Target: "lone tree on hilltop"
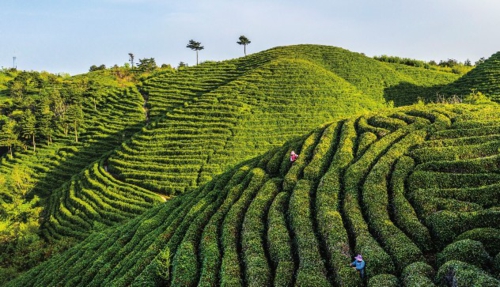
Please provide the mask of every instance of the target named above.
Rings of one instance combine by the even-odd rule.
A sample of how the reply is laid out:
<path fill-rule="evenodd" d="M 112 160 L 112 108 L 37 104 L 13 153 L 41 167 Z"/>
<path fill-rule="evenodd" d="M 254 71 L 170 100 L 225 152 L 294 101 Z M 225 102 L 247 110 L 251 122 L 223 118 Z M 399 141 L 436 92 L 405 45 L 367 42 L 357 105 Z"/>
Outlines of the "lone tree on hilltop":
<path fill-rule="evenodd" d="M 237 44 L 245 46 L 244 47 L 244 53 L 246 57 L 246 46 L 250 44 L 251 42 L 246 36 L 242 35 L 239 38 L 239 42 L 238 40 Z"/>
<path fill-rule="evenodd" d="M 199 50 L 203 50 L 204 48 L 201 44 L 200 42 L 197 42 L 191 39 L 186 47 L 191 49 L 195 51 L 196 51 L 196 62 L 198 66 L 198 52 Z"/>
<path fill-rule="evenodd" d="M 128 54 L 130 58 L 129 60 L 131 64 L 131 67 L 134 68 L 134 54 L 132 53 L 130 53 Z"/>

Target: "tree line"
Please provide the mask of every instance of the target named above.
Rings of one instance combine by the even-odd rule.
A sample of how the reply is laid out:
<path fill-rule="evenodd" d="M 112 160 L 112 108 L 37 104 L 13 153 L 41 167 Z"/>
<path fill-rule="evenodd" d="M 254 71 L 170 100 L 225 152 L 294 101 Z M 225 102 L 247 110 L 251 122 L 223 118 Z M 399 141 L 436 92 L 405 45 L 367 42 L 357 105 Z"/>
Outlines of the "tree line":
<path fill-rule="evenodd" d="M 6 147 L 11 157 L 16 148 L 21 148 L 25 150 L 30 146 L 35 152 L 38 143 L 43 140 L 48 146 L 52 143 L 54 134 L 58 131 L 62 131 L 66 135 L 73 133 L 75 142 L 78 142 L 79 129 L 84 122 L 84 111 L 82 105 L 85 98 L 93 98 L 95 103 L 96 94 L 94 94 L 96 88 L 92 81 L 86 78 L 81 78 L 77 80 L 70 80 L 54 74 L 22 71 L 7 84 L 9 100 L 3 102 L 0 108 L 0 147 Z"/>
<path fill-rule="evenodd" d="M 22 71 L 14 73 L 14 78 L 5 84 L 6 88 L 2 93 L 6 96 L 0 103 L 0 146 L 2 150 L 2 156 L 5 152 L 12 159 L 16 150 L 32 148 L 35 153 L 39 143 L 44 142 L 48 145 L 52 144 L 54 139 L 60 134 L 73 135 L 74 141 L 78 141 L 79 130 L 84 120 L 83 102 L 96 89 L 91 80 L 86 78 L 70 79 L 66 77 L 45 72 L 30 72 Z M 3 281 L 15 276 L 19 270 L 29 269 L 67 242 L 57 246 L 48 245 L 41 239 L 38 233 L 42 208 L 39 197 L 30 193 L 33 188 L 34 183 L 30 169 L 23 165 L 15 165 L 10 172 L 0 174 L 0 286 Z"/>
<path fill-rule="evenodd" d="M 147 58 L 139 59 L 139 62 L 135 62 L 135 55 L 132 53 L 128 53 L 129 59 L 129 63 L 125 63 L 125 68 L 129 68 L 133 71 L 140 73 L 146 73 L 151 72 L 159 68 L 154 58 Z M 199 57 L 198 52 L 204 49 L 200 42 L 190 39 L 186 47 L 196 52 L 196 66 L 199 62 Z M 241 35 L 236 43 L 244 47 L 244 55 L 247 56 L 246 48 L 251 42 L 245 35 Z M 103 70 L 107 69 L 106 65 L 102 64 L 98 66 L 93 64 L 89 69 L 89 72 Z M 171 68 L 171 66 L 167 64 L 162 64 L 160 68 Z M 181 61 L 177 67 L 183 67 L 188 65 Z M 116 65 L 112 67 L 115 69 L 120 68 Z"/>
<path fill-rule="evenodd" d="M 463 62 L 458 61 L 455 59 L 440 60 L 439 62 L 432 60 L 427 62 L 425 61 L 408 58 L 405 58 L 394 56 L 381 55 L 383 56 L 375 56 L 372 58 L 383 62 L 401 64 L 409 66 L 425 68 L 426 69 L 441 70 L 458 74 L 464 74 L 469 71 L 475 66 L 479 65 L 485 61 L 484 57 L 475 62 L 474 66 L 471 61 L 468 59 Z"/>

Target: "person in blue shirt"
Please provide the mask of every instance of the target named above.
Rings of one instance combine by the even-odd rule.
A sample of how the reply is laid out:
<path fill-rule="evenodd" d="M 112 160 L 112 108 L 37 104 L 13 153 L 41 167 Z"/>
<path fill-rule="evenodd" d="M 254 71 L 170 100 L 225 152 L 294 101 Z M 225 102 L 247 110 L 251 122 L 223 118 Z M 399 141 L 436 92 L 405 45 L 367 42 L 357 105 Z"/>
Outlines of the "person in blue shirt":
<path fill-rule="evenodd" d="M 360 277 L 363 278 L 364 278 L 365 272 L 365 262 L 362 257 L 362 255 L 358 254 L 355 258 L 355 260 L 349 265 L 352 267 L 360 273 Z"/>

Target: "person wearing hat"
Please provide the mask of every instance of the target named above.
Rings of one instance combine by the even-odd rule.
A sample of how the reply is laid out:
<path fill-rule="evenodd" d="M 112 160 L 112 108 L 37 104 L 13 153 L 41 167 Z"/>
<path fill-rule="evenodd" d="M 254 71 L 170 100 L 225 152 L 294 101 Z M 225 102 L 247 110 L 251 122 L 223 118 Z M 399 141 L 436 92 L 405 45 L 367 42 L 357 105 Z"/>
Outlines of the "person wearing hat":
<path fill-rule="evenodd" d="M 360 277 L 363 278 L 364 278 L 365 268 L 365 262 L 363 259 L 361 254 L 358 254 L 355 258 L 355 260 L 349 265 L 352 267 L 360 273 Z"/>
<path fill-rule="evenodd" d="M 292 163 L 296 161 L 298 157 L 298 155 L 293 151 L 291 151 L 290 158 L 290 160 Z"/>

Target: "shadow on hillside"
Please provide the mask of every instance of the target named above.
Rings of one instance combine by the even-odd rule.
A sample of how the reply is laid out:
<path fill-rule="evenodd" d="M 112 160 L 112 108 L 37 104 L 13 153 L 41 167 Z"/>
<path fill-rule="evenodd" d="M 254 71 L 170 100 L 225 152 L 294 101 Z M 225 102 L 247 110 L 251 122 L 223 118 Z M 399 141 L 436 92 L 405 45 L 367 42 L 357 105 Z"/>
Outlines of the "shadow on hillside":
<path fill-rule="evenodd" d="M 387 102 L 392 101 L 394 102 L 394 106 L 396 107 L 414 104 L 420 99 L 424 100 L 426 102 L 434 102 L 437 100 L 439 92 L 447 85 L 437 85 L 428 87 L 420 86 L 407 82 L 403 82 L 399 84 L 394 86 L 384 89 L 384 97 Z"/>
<path fill-rule="evenodd" d="M 75 176 L 83 173 L 84 170 L 96 161 L 100 159 L 119 147 L 122 143 L 127 141 L 145 125 L 144 121 L 127 127 L 105 137 L 100 138 L 100 140 L 86 145 L 85 138 L 92 138 L 92 135 L 82 135 L 82 140 L 77 152 L 69 154 L 62 159 L 57 161 L 57 165 L 51 167 L 49 171 L 40 176 L 34 187 L 28 197 L 39 196 L 42 200 L 42 206 L 44 209 L 41 216 L 45 217 L 48 211 L 46 209 L 50 203 L 50 199 L 60 188 L 64 186 Z M 56 154 L 60 155 L 76 146 L 73 145 L 65 145 L 57 150 Z M 52 147 L 44 147 L 49 149 Z"/>

